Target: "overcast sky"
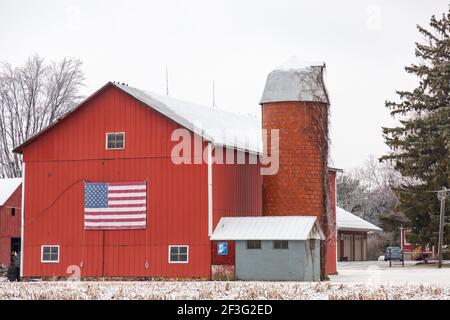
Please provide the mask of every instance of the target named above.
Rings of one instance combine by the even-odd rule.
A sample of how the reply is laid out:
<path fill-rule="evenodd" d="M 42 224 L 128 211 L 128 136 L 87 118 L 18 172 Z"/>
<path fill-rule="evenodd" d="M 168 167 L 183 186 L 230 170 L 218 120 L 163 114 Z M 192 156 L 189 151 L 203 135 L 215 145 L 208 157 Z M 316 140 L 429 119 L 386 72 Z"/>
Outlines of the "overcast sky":
<path fill-rule="evenodd" d="M 404 66 L 414 61 L 414 41 L 422 41 L 415 24 L 427 25 L 432 14 L 441 14 L 448 9 L 449 0 L 361 1 L 319 1 L 279 0 L 273 1 L 197 0 L 132 1 L 128 0 L 80 1 L 40 1 L 0 0 L 0 58 L 16 65 L 21 64 L 30 55 L 37 53 L 48 60 L 58 60 L 65 56 L 76 56 L 83 60 L 87 86 L 83 93 L 88 95 L 108 81 L 119 81 L 158 93 L 165 93 L 165 65 L 169 68 L 170 95 L 182 99 L 212 106 L 212 81 L 215 80 L 217 106 L 228 110 L 255 114 L 261 112 L 258 103 L 262 93 L 267 74 L 294 54 L 304 60 L 325 61 L 327 66 L 327 82 L 331 97 L 331 132 L 333 165 L 346 169 L 362 164 L 371 153 L 378 157 L 386 151 L 381 134 L 381 126 L 394 124 L 383 102 L 387 99 L 395 99 L 395 89 L 412 89 L 417 80 L 404 72 Z"/>

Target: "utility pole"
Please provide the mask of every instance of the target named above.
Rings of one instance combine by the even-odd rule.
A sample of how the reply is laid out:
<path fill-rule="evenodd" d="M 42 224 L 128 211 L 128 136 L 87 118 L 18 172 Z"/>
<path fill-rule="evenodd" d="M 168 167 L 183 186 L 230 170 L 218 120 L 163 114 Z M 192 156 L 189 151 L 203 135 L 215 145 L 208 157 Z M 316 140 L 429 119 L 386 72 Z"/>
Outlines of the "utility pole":
<path fill-rule="evenodd" d="M 364 196 L 363 195 L 362 204 L 362 211 L 364 221 L 366 217 L 366 206 L 365 201 L 369 199 L 368 198 Z"/>
<path fill-rule="evenodd" d="M 444 186 L 442 190 L 438 192 L 438 198 L 440 201 L 440 217 L 439 230 L 438 251 L 438 268 L 442 268 L 442 255 L 443 239 L 444 223 L 445 211 L 445 207 L 446 199 L 448 195 L 447 190 Z"/>

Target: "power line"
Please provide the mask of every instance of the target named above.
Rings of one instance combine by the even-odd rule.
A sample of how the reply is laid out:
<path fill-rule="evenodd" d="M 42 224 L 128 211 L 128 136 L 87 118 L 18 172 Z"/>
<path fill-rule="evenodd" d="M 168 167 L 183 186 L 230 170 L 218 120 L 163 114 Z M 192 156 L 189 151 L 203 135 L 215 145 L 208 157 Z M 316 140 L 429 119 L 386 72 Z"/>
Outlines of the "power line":
<path fill-rule="evenodd" d="M 410 210 L 425 202 L 426 201 L 427 201 L 434 197 L 435 196 L 434 194 L 429 197 L 425 199 L 423 199 L 423 200 L 408 208 L 404 210 L 401 211 L 404 212 L 405 212 Z"/>

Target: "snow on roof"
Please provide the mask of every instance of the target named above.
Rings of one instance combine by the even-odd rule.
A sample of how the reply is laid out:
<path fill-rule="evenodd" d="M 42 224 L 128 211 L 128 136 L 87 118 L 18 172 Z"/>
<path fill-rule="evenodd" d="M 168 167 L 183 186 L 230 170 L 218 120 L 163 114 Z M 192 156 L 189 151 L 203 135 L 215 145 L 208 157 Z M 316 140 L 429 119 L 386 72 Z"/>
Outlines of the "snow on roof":
<path fill-rule="evenodd" d="M 211 236 L 211 240 L 296 240 L 319 239 L 324 239 L 324 236 L 314 216 L 262 216 L 258 217 L 222 217 Z"/>
<path fill-rule="evenodd" d="M 3 206 L 5 203 L 20 185 L 22 181 L 22 178 L 9 178 L 5 179 L 0 179 L 0 206 Z"/>
<path fill-rule="evenodd" d="M 336 207 L 336 224 L 338 230 L 361 231 L 382 231 L 382 229 L 363 219 L 339 207 Z"/>
<path fill-rule="evenodd" d="M 274 70 L 282 70 L 286 71 L 293 70 L 309 70 L 307 69 L 311 67 L 314 66 L 324 67 L 326 62 L 322 61 L 309 61 L 303 60 L 296 56 L 292 56 L 289 58 Z"/>
<path fill-rule="evenodd" d="M 273 102 L 286 101 L 305 101 L 329 103 L 328 95 L 323 78 L 323 71 L 325 67 L 325 62 L 305 62 L 296 57 L 291 57 L 268 75 L 260 104 Z"/>
<path fill-rule="evenodd" d="M 114 83 L 112 84 L 186 128 L 200 135 L 207 140 L 212 142 L 216 145 L 226 146 L 248 151 L 255 153 L 262 153 L 262 142 L 261 121 L 258 119 L 212 107 L 207 107 L 193 103 L 176 99 L 170 96 L 165 96 L 153 93 L 125 85 Z"/>

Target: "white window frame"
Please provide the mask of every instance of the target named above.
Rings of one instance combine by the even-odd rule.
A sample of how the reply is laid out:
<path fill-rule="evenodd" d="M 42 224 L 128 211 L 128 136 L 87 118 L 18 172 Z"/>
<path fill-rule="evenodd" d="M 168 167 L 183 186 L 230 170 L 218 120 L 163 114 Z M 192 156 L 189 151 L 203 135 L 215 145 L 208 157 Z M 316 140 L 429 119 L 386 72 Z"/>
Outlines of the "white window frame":
<path fill-rule="evenodd" d="M 169 245 L 168 248 L 168 263 L 171 264 L 185 264 L 189 263 L 189 245 L 177 244 L 179 245 L 173 244 L 175 245 Z M 187 248 L 187 252 L 186 254 L 187 256 L 187 260 L 185 261 L 171 261 L 170 257 L 171 253 L 171 248 L 173 247 L 185 247 Z"/>
<path fill-rule="evenodd" d="M 125 141 L 126 139 L 125 132 L 106 132 L 105 139 L 105 149 L 108 150 L 121 150 L 125 149 Z M 123 134 L 123 147 L 121 148 L 109 148 L 108 145 L 108 136 L 114 134 Z"/>
<path fill-rule="evenodd" d="M 44 244 L 45 245 L 41 245 L 41 263 L 59 263 L 60 261 L 60 256 L 61 254 L 60 249 L 60 245 Z M 43 260 L 43 255 L 44 247 L 57 247 L 58 249 L 58 259 L 55 261 L 49 261 Z"/>

